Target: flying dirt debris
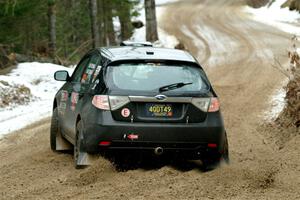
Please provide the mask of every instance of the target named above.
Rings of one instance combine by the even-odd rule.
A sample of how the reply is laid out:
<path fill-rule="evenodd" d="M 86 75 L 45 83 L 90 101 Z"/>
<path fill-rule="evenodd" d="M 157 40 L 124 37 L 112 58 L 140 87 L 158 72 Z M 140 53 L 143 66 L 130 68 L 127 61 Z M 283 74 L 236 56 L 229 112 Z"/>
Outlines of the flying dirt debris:
<path fill-rule="evenodd" d="M 270 106 L 268 101 L 275 89 L 282 87 L 281 83 L 286 77 L 271 66 L 274 55 L 281 55 L 286 54 L 285 50 L 290 44 L 290 34 L 256 21 L 242 11 L 244 1 L 228 0 L 202 1 L 190 0 L 169 4 L 165 14 L 159 22 L 161 28 L 177 37 L 192 53 L 204 67 L 219 96 L 225 124 L 227 129 L 231 160 L 231 164 L 208 172 L 200 171 L 198 163 L 187 162 L 183 165 L 176 163 L 163 163 L 157 166 L 153 159 L 137 168 L 121 171 L 111 162 L 101 157 L 90 167 L 80 170 L 74 169 L 72 153 L 53 153 L 49 147 L 50 118 L 45 119 L 17 132 L 4 137 L 0 140 L 0 195 L 2 199 L 161 199 L 250 199 L 300 199 L 300 164 L 299 160 L 300 144 L 300 134 L 295 134 L 279 146 L 277 142 L 282 140 L 279 135 L 290 134 L 284 129 L 279 130 L 262 126 L 265 122 L 262 115 Z M 279 56 L 279 61 L 283 64 L 288 63 L 288 56 Z"/>

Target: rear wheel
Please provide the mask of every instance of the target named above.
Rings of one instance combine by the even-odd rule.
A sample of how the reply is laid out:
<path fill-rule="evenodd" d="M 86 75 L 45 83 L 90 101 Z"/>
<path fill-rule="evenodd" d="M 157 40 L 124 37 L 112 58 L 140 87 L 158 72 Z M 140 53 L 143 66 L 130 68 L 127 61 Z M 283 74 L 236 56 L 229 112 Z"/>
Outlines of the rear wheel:
<path fill-rule="evenodd" d="M 226 134 L 226 138 L 224 143 L 222 153 L 221 151 L 221 156 L 220 156 L 213 158 L 208 158 L 202 159 L 202 162 L 203 166 L 202 166 L 204 170 L 212 170 L 220 166 L 220 165 L 223 161 L 227 164 L 229 164 L 230 159 L 229 158 L 229 154 L 228 143 L 227 136 Z"/>
<path fill-rule="evenodd" d="M 76 169 L 81 169 L 85 166 L 80 164 L 80 160 L 82 156 L 83 152 L 83 130 L 82 123 L 80 120 L 77 124 L 76 129 L 76 140 L 74 146 L 74 165 Z"/>
<path fill-rule="evenodd" d="M 227 134 L 226 135 L 226 140 L 224 146 L 223 155 L 222 153 L 222 158 L 226 164 L 229 164 L 230 160 L 229 155 L 229 149 L 228 145 Z"/>
<path fill-rule="evenodd" d="M 85 144 L 84 139 L 84 127 L 82 122 L 81 120 L 77 123 L 76 128 L 76 140 L 74 146 L 74 165 L 76 169 L 81 169 L 92 164 L 98 157 L 98 156 L 94 154 L 90 154 L 86 152 Z"/>

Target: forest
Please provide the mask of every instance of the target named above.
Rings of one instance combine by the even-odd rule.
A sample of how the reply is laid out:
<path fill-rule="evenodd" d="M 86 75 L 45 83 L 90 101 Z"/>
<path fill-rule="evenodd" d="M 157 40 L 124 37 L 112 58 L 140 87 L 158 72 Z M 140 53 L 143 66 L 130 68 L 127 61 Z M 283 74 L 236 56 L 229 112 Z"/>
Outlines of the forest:
<path fill-rule="evenodd" d="M 0 22 L 1 26 L 0 33 L 0 68 L 10 64 L 12 60 L 28 61 L 32 58 L 40 60 L 44 59 L 62 64 L 67 64 L 81 57 L 82 54 L 93 47 L 118 45 L 121 41 L 130 39 L 134 28 L 139 28 L 144 26 L 143 22 L 134 19 L 139 15 L 139 4 L 144 3 L 139 0 L 63 0 L 59 1 L 55 0 L 0 0 Z M 155 9 L 155 0 L 145 0 L 145 6 L 147 6 L 149 26 L 156 26 L 156 22 L 155 15 L 151 14 Z M 146 30 L 153 36 L 146 38 L 151 41 L 157 40 L 156 27 L 153 27 L 154 33 L 151 33 L 151 28 Z M 11 52 L 14 52 L 18 54 L 9 55 Z"/>

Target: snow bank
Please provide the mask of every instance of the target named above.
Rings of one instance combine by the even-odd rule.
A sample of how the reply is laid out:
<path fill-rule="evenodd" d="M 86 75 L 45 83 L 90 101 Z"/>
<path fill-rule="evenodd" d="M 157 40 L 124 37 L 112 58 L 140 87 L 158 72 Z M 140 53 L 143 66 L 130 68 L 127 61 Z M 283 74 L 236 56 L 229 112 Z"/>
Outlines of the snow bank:
<path fill-rule="evenodd" d="M 155 3 L 156 1 L 156 6 L 164 5 L 170 3 L 172 3 L 177 1 L 179 0 L 156 0 Z"/>
<path fill-rule="evenodd" d="M 0 136 L 9 132 L 17 130 L 26 126 L 42 118 L 50 116 L 51 112 L 54 95 L 63 84 L 65 82 L 59 82 L 54 80 L 53 75 L 55 71 L 60 70 L 66 70 L 70 73 L 74 70 L 69 68 L 53 64 L 43 63 L 39 63 L 35 62 L 33 63 L 24 63 L 20 64 L 13 70 L 9 74 L 5 75 L 0 75 L 0 80 L 4 81 L 12 85 L 23 85 L 29 88 L 33 97 L 29 103 L 25 105 L 11 105 L 4 108 L 0 108 Z"/>
<path fill-rule="evenodd" d="M 248 6 L 244 8 L 244 11 L 251 14 L 255 20 L 275 27 L 279 29 L 288 33 L 295 34 L 297 34 L 296 35 L 300 33 L 300 27 L 296 24 L 300 22 L 300 16 L 299 12 L 295 11 L 291 11 L 287 8 L 281 8 L 281 5 L 287 0 L 275 0 L 270 6 L 268 5 L 264 7 L 258 8 L 260 9 L 255 9 Z"/>
<path fill-rule="evenodd" d="M 271 109 L 269 109 L 264 113 L 264 117 L 266 121 L 271 121 L 276 120 L 276 119 L 283 110 L 285 106 L 286 102 L 285 101 L 286 92 L 284 88 L 280 88 L 276 90 L 275 90 L 274 94 L 271 97 L 270 101 Z M 288 83 L 285 81 L 284 85 L 286 85 Z"/>
<path fill-rule="evenodd" d="M 142 28 L 136 29 L 135 30 L 132 37 L 131 37 L 130 41 L 138 42 L 142 42 L 146 41 L 146 37 L 145 18 L 145 12 L 143 4 L 143 0 L 138 6 L 140 11 L 140 14 L 135 20 L 143 21 L 144 25 Z M 158 33 L 159 41 L 155 42 L 153 46 L 160 47 L 173 48 L 179 43 L 176 37 L 165 32 L 165 31 L 158 27 Z M 160 21 L 162 15 L 165 10 L 166 9 L 162 6 L 168 3 L 174 2 L 179 0 L 156 0 L 156 9 L 157 21 Z"/>

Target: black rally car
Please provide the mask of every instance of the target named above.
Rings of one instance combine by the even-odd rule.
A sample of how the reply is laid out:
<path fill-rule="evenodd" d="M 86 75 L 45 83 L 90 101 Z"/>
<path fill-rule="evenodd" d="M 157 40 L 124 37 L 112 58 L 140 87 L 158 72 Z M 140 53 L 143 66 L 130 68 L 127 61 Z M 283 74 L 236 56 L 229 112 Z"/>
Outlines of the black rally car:
<path fill-rule="evenodd" d="M 200 159 L 206 167 L 217 164 L 222 160 L 228 161 L 228 143 L 221 113 L 219 100 L 202 68 L 194 58 L 189 53 L 180 50 L 150 47 L 149 43 L 107 48 L 98 48 L 90 51 L 82 58 L 71 77 L 67 71 L 57 71 L 54 76 L 57 81 L 67 81 L 56 94 L 53 104 L 53 112 L 50 137 L 51 149 L 55 151 L 70 149 L 74 147 L 75 168 L 89 164 L 90 155 L 104 151 L 120 150 L 125 153 L 127 150 L 146 151 L 159 155 L 171 153 L 189 159 Z"/>

